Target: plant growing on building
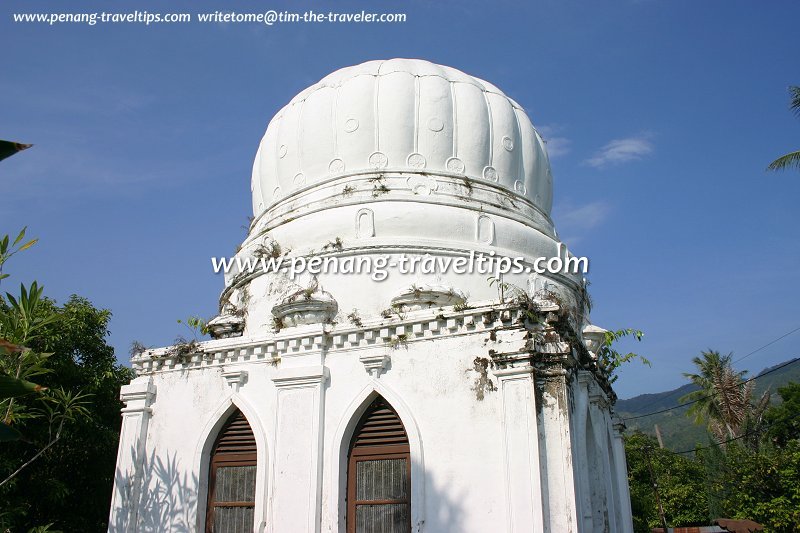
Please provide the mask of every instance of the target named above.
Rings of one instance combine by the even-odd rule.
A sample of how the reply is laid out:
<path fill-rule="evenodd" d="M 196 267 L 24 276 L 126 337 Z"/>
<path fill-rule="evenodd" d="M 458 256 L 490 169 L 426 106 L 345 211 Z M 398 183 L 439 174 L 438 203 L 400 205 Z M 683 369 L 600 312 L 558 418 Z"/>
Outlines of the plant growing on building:
<path fill-rule="evenodd" d="M 386 186 L 385 181 L 385 176 L 382 174 L 378 174 L 377 176 L 369 179 L 369 181 L 373 184 L 372 195 L 374 199 L 382 195 L 390 192 L 390 189 Z"/>
<path fill-rule="evenodd" d="M 415 284 L 412 284 L 410 288 L 414 298 L 416 299 L 420 299 L 422 294 L 422 288 Z"/>
<path fill-rule="evenodd" d="M 265 258 L 271 258 L 276 259 L 281 257 L 283 250 L 279 242 L 273 239 L 270 239 L 263 244 L 259 244 L 255 249 L 253 254 L 256 259 Z"/>
<path fill-rule="evenodd" d="M 307 287 L 300 287 L 285 297 L 284 302 L 294 302 L 302 298 L 304 300 L 308 301 L 313 298 L 313 294 L 319 290 L 319 282 L 317 276 L 314 276 Z"/>
<path fill-rule="evenodd" d="M 630 337 L 634 339 L 638 342 L 642 340 L 644 333 L 640 330 L 629 328 L 612 331 L 605 331 L 604 341 L 597 353 L 598 360 L 598 364 L 604 371 L 608 377 L 609 383 L 614 383 L 618 378 L 616 372 L 619 367 L 624 364 L 632 361 L 637 360 L 649 367 L 651 363 L 648 359 L 641 355 L 633 352 L 623 353 L 614 348 L 614 344 L 622 338 Z"/>
<path fill-rule="evenodd" d="M 457 303 L 453 306 L 453 310 L 456 312 L 462 312 L 473 308 L 472 307 L 468 302 L 469 301 L 465 300 L 464 301 Z"/>
<path fill-rule="evenodd" d="M 343 243 L 340 237 L 336 237 L 335 239 L 327 243 L 322 247 L 322 251 L 339 251 L 339 252 L 343 250 Z"/>
<path fill-rule="evenodd" d="M 167 352 L 167 356 L 175 358 L 178 362 L 185 363 L 192 355 L 201 351 L 199 336 L 208 335 L 210 331 L 206 321 L 197 316 L 191 316 L 184 320 L 178 319 L 177 323 L 185 325 L 192 335 L 192 339 L 188 339 L 181 335 L 176 338 L 173 345 Z"/>
<path fill-rule="evenodd" d="M 389 347 L 394 350 L 398 349 L 402 347 L 407 349 L 408 341 L 408 334 L 399 334 L 390 339 L 389 343 Z"/>
<path fill-rule="evenodd" d="M 149 348 L 141 342 L 137 340 L 132 340 L 129 350 L 129 354 L 132 358 L 140 355 L 146 351 Z"/>
<path fill-rule="evenodd" d="M 405 304 L 401 303 L 392 303 L 391 308 L 394 314 L 396 314 L 399 319 L 404 320 L 407 318 L 408 308 Z"/>
<path fill-rule="evenodd" d="M 356 327 L 363 327 L 363 323 L 357 309 L 353 309 L 353 311 L 347 315 L 347 319 Z"/>
<path fill-rule="evenodd" d="M 192 334 L 194 340 L 198 342 L 198 334 L 202 336 L 208 335 L 210 331 L 207 322 L 199 317 L 200 316 L 193 315 L 184 320 L 179 319 L 176 321 L 180 324 L 184 324 Z"/>

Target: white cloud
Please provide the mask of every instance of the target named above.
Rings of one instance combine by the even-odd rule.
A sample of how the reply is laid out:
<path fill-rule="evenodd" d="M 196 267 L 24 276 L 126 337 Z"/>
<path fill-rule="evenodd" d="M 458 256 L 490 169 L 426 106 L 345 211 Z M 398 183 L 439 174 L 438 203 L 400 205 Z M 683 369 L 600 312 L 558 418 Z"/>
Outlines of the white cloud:
<path fill-rule="evenodd" d="M 570 152 L 571 146 L 571 140 L 566 137 L 558 135 L 558 132 L 563 129 L 557 125 L 545 125 L 537 128 L 542 137 L 545 142 L 548 155 L 551 159 L 557 158 Z"/>
<path fill-rule="evenodd" d="M 577 207 L 569 205 L 561 206 L 557 210 L 558 225 L 573 228 L 589 229 L 595 227 L 605 220 L 610 210 L 610 206 L 603 201 L 597 201 Z"/>
<path fill-rule="evenodd" d="M 547 152 L 550 158 L 556 158 L 567 154 L 570 150 L 571 141 L 564 137 L 552 137 L 546 140 Z"/>
<path fill-rule="evenodd" d="M 553 219 L 562 241 L 573 245 L 582 239 L 585 233 L 605 221 L 611 210 L 610 205 L 602 201 L 596 201 L 584 205 L 576 206 L 568 202 L 558 204 L 554 207 L 553 214 Z"/>
<path fill-rule="evenodd" d="M 586 164 L 598 168 L 602 167 L 608 164 L 617 164 L 640 159 L 653 151 L 653 146 L 646 135 L 613 140 L 608 143 L 602 148 L 592 157 L 586 160 Z"/>

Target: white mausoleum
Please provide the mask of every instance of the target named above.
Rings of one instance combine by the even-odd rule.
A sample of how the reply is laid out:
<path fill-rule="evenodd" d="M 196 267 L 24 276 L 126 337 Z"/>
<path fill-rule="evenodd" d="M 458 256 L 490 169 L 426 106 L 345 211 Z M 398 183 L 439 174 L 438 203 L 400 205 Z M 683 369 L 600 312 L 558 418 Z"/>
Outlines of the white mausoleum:
<path fill-rule="evenodd" d="M 260 144 L 252 172 L 253 223 L 236 257 L 256 261 L 283 258 L 326 264 L 329 272 L 297 274 L 234 267 L 226 276 L 217 316 L 209 324 L 213 340 L 143 351 L 131 359 L 138 377 L 122 389 L 123 419 L 109 532 L 427 533 L 632 532 L 631 513 L 620 421 L 613 415 L 614 394 L 596 356 L 603 330 L 590 324 L 588 300 L 581 274 L 535 274 L 535 260 L 573 257 L 559 241 L 551 219 L 552 179 L 545 144 L 522 108 L 493 85 L 459 71 L 420 60 L 373 61 L 337 71 L 300 93 L 272 119 Z M 495 261 L 517 259 L 523 268 L 492 281 L 486 265 L 463 266 L 479 256 Z M 413 273 L 385 265 L 386 280 L 375 266 L 420 257 Z"/>

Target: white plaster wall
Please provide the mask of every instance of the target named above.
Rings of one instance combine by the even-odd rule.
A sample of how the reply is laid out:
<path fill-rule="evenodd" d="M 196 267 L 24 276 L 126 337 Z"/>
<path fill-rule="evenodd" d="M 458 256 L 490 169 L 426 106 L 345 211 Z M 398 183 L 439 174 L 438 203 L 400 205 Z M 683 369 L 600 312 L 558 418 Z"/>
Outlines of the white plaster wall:
<path fill-rule="evenodd" d="M 336 526 L 336 505 L 329 498 L 344 488 L 332 486 L 340 482 L 332 467 L 339 446 L 348 446 L 350 435 L 345 435 L 343 442 L 335 442 L 337 427 L 348 418 L 350 404 L 365 389 L 374 388 L 388 392 L 387 399 L 397 398 L 401 400 L 417 427 L 424 453 L 425 531 L 449 532 L 488 531 L 504 521 L 502 461 L 500 399 L 497 392 L 487 392 L 483 401 L 476 400 L 476 392 L 472 390 L 477 374 L 472 370 L 474 358 L 481 355 L 481 340 L 473 337 L 463 337 L 433 342 L 414 343 L 391 351 L 391 368 L 375 381 L 370 377 L 352 353 L 333 354 L 327 358 L 331 379 L 326 408 L 326 464 L 324 480 L 329 509 L 323 523 L 324 531 L 344 531 Z M 421 458 L 412 455 L 412 461 L 419 465 Z"/>
<path fill-rule="evenodd" d="M 394 403 L 413 439 L 414 489 L 415 531 L 444 532 L 486 532 L 502 527 L 506 519 L 506 484 L 503 466 L 501 397 L 497 391 L 486 390 L 483 401 L 476 400 L 474 358 L 482 354 L 484 334 L 410 343 L 395 349 L 384 347 L 330 353 L 324 360 L 331 375 L 325 389 L 321 486 L 322 490 L 321 531 L 343 531 L 341 467 L 336 459 L 349 443 L 350 433 L 343 431 L 356 407 L 371 402 L 373 389 Z M 235 395 L 223 377 L 221 368 L 164 371 L 155 374 L 153 381 L 157 391 L 146 443 L 144 497 L 140 507 L 138 531 L 200 531 L 205 507 L 207 464 L 198 460 L 198 454 L 213 440 L 219 425 L 231 410 L 226 408 L 232 400 L 243 407 L 253 427 L 266 436 L 268 454 L 274 449 L 276 392 L 272 378 L 285 368 L 302 368 L 309 356 L 284 357 L 277 367 L 265 362 L 235 365 L 247 372 L 247 381 Z M 376 380 L 369 375 L 358 357 L 373 350 L 391 355 L 390 367 Z M 270 509 L 270 496 L 276 487 L 261 487 L 260 517 L 295 513 L 294 508 Z M 298 427 L 297 439 L 307 434 Z"/>
<path fill-rule="evenodd" d="M 263 450 L 259 448 L 259 459 L 264 458 L 260 465 L 261 494 L 262 506 L 257 511 L 264 521 L 266 506 L 266 474 L 269 469 L 269 431 L 274 409 L 274 393 L 259 386 L 243 387 L 237 395 L 222 376 L 222 371 L 230 368 L 216 368 L 168 371 L 156 374 L 152 380 L 157 390 L 145 446 L 143 491 L 138 513 L 139 523 L 137 531 L 199 531 L 205 512 L 209 445 L 236 403 L 246 414 L 256 434 L 266 435 L 266 440 L 262 440 Z M 265 380 L 269 365 L 243 365 L 249 372 L 248 377 L 257 384 Z"/>

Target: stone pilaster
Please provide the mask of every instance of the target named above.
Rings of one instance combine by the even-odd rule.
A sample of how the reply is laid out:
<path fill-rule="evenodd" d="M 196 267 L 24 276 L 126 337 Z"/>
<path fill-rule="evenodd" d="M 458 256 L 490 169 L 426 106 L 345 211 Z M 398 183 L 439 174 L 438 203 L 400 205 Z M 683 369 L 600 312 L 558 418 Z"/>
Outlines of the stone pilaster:
<path fill-rule="evenodd" d="M 120 398 L 126 405 L 121 411 L 123 419 L 121 428 L 114 485 L 108 531 L 116 533 L 129 533 L 137 530 L 137 519 L 142 483 L 142 471 L 145 459 L 147 431 L 152 412 L 151 405 L 156 390 L 150 378 L 139 378 L 121 388 Z"/>
<path fill-rule="evenodd" d="M 539 449 L 534 390 L 533 369 L 527 362 L 518 366 L 509 366 L 494 373 L 498 380 L 498 387 L 502 400 L 502 439 L 504 462 L 507 511 L 507 526 L 505 530 L 511 533 L 520 533 L 534 531 L 543 531 L 542 494 L 539 459 Z"/>
<path fill-rule="evenodd" d="M 604 492 L 602 500 L 605 505 L 603 510 L 605 527 L 610 532 L 619 531 L 617 524 L 617 507 L 615 486 L 617 482 L 615 478 L 616 474 L 612 460 L 612 451 L 609 444 L 611 427 L 609 418 L 610 404 L 607 396 L 595 382 L 590 385 L 590 413 L 595 434 L 594 438 L 597 446 L 599 466 L 601 470 L 601 478 L 604 488 Z"/>
<path fill-rule="evenodd" d="M 573 439 L 571 434 L 566 362 L 567 354 L 550 353 L 545 354 L 548 363 L 537 365 L 536 373 L 538 424 L 540 449 L 540 461 L 542 465 L 542 477 L 545 524 L 549 524 L 549 529 L 544 530 L 554 533 L 570 533 L 580 531 L 578 522 L 574 466 Z"/>
<path fill-rule="evenodd" d="M 624 445 L 623 434 L 625 426 L 621 419 L 615 416 L 613 420 L 613 435 L 612 444 L 615 461 L 616 470 L 615 474 L 618 480 L 618 495 L 621 521 L 620 519 L 619 530 L 623 533 L 633 533 L 632 511 L 627 471 L 626 457 Z"/>
<path fill-rule="evenodd" d="M 576 381 L 572 395 L 574 399 L 574 417 L 573 424 L 576 459 L 574 467 L 577 471 L 578 493 L 578 508 L 581 525 L 581 531 L 592 532 L 592 506 L 589 473 L 589 468 L 594 465 L 589 465 L 587 446 L 593 444 L 587 441 L 587 421 L 589 405 L 588 396 L 588 387 L 592 378 L 590 373 L 585 371 L 578 371 Z"/>
<path fill-rule="evenodd" d="M 275 428 L 275 450 L 272 483 L 273 490 L 270 529 L 275 532 L 310 533 L 319 533 L 321 506 L 324 394 L 324 384 L 328 376 L 328 368 L 321 366 L 288 368 L 280 372 L 273 380 L 277 389 L 277 404 Z"/>

